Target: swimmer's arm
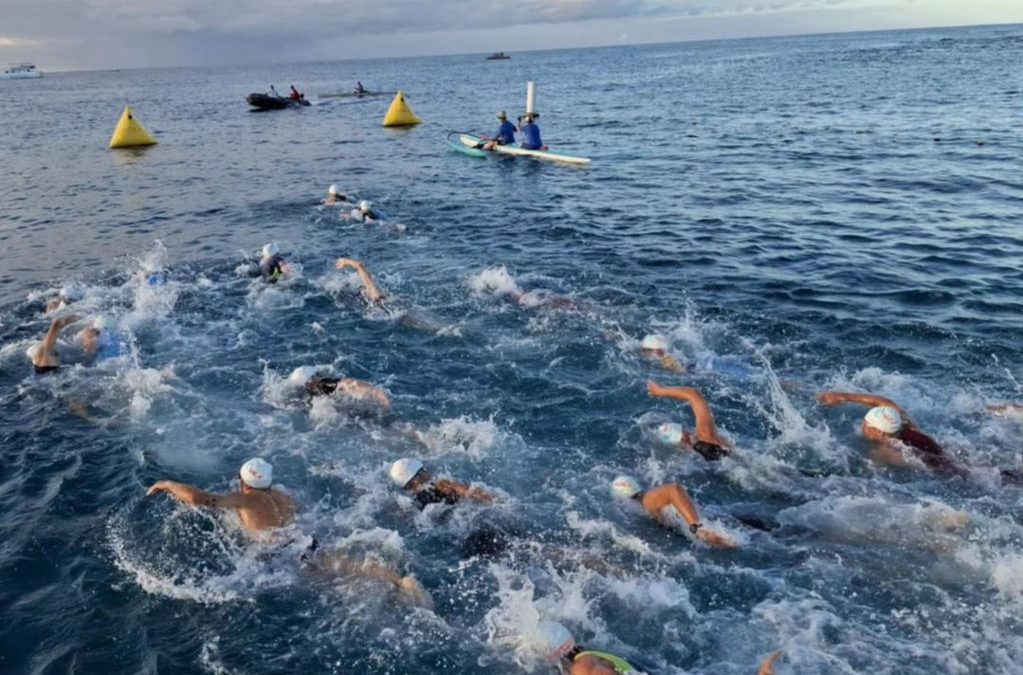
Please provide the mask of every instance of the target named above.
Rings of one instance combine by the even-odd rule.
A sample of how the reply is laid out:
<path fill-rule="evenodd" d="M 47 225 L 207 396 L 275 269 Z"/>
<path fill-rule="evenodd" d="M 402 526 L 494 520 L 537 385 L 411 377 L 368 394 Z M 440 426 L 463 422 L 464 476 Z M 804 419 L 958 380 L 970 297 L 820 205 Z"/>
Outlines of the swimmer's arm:
<path fill-rule="evenodd" d="M 718 444 L 729 445 L 718 436 L 713 415 L 705 399 L 699 391 L 691 387 L 664 387 L 652 381 L 648 381 L 647 388 L 649 395 L 654 397 L 667 398 L 689 403 L 693 411 L 696 421 L 696 434 L 699 439 Z"/>
<path fill-rule="evenodd" d="M 390 408 L 390 401 L 386 391 L 367 382 L 350 378 L 343 378 L 339 383 L 336 390 L 353 397 L 366 398 L 374 400 L 381 406 L 385 408 Z"/>
<path fill-rule="evenodd" d="M 781 650 L 776 650 L 768 655 L 761 664 L 757 675 L 774 675 L 775 671 L 774 668 L 774 664 L 781 654 Z"/>
<path fill-rule="evenodd" d="M 699 529 L 695 532 L 694 536 L 702 541 L 715 548 L 735 548 L 738 544 L 728 537 L 702 526 L 696 506 L 682 486 L 676 483 L 672 483 L 648 490 L 642 500 L 643 507 L 660 521 L 662 509 L 671 505 L 682 517 L 689 526 L 698 525 Z"/>
<path fill-rule="evenodd" d="M 469 486 L 447 479 L 440 479 L 435 482 L 436 488 L 442 492 L 453 493 L 463 498 L 488 503 L 493 502 L 493 496 L 489 493 L 479 488 Z"/>
<path fill-rule="evenodd" d="M 870 407 L 890 407 L 896 409 L 908 424 L 915 426 L 906 411 L 893 401 L 883 396 L 850 392 L 825 391 L 817 395 L 817 399 L 822 405 L 833 406 L 845 403 L 854 403 Z"/>
<path fill-rule="evenodd" d="M 383 299 L 385 295 L 379 287 L 372 276 L 361 261 L 341 257 L 336 262 L 337 269 L 352 268 L 359 276 L 364 286 L 367 297 L 370 302 L 376 302 Z"/>
<path fill-rule="evenodd" d="M 78 316 L 71 315 L 64 317 L 59 317 L 53 320 L 46 334 L 40 344 L 39 351 L 39 355 L 46 354 L 52 351 L 59 336 L 60 331 L 65 327 L 78 320 Z"/>
<path fill-rule="evenodd" d="M 223 494 L 204 491 L 193 486 L 172 481 L 158 481 L 147 490 L 147 497 L 162 492 L 167 492 L 178 501 L 189 505 L 225 509 L 238 508 L 244 505 L 244 496 L 240 493 L 231 493 Z"/>
<path fill-rule="evenodd" d="M 1014 414 L 1023 413 L 1023 404 L 1019 403 L 1009 403 L 1005 404 L 988 405 L 987 410 L 990 412 L 997 415 L 1002 414 Z"/>

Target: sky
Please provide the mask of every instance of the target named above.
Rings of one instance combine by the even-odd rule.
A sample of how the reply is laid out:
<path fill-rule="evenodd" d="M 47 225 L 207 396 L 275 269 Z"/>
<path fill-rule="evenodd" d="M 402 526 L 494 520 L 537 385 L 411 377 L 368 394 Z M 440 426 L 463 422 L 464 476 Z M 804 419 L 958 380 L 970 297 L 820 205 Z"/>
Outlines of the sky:
<path fill-rule="evenodd" d="M 1023 0 L 0 0 L 0 63 L 35 62 L 43 71 L 167 66 L 266 63 L 544 49 L 763 36 L 1023 22 Z"/>

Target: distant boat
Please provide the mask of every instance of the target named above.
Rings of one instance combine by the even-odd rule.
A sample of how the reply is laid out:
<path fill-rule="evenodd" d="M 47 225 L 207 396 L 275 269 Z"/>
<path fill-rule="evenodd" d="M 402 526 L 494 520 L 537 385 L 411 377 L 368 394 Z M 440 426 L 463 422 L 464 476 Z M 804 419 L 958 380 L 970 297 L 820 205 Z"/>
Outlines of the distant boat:
<path fill-rule="evenodd" d="M 0 79 L 23 79 L 38 78 L 42 77 L 42 72 L 38 71 L 35 65 L 26 63 L 14 65 L 0 71 Z"/>
<path fill-rule="evenodd" d="M 512 58 L 503 52 L 496 52 L 486 57 L 486 60 L 506 60 Z"/>
<path fill-rule="evenodd" d="M 265 94 L 261 93 L 251 93 L 246 97 L 246 101 L 254 108 L 261 110 L 275 110 L 293 107 L 308 106 L 312 104 L 305 99 L 295 99 L 282 97 L 278 95 Z"/>

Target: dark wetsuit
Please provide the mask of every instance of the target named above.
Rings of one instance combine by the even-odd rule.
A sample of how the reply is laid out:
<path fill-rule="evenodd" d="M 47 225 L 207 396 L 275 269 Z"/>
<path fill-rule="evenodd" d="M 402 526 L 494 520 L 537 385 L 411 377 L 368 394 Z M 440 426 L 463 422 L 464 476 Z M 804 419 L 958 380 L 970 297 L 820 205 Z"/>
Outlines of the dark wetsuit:
<path fill-rule="evenodd" d="M 709 461 L 717 461 L 731 454 L 727 448 L 719 445 L 702 441 L 697 441 L 690 446 L 696 452 Z"/>
<path fill-rule="evenodd" d="M 306 389 L 309 394 L 314 396 L 319 395 L 328 395 L 332 394 L 336 391 L 337 387 L 341 380 L 338 378 L 328 378 L 314 377 L 305 384 Z"/>
<path fill-rule="evenodd" d="M 40 366 L 33 364 L 33 366 L 35 373 L 40 375 L 49 373 L 54 371 L 58 369 L 59 365 Z"/>
<path fill-rule="evenodd" d="M 913 449 L 915 456 L 929 468 L 939 474 L 965 476 L 968 472 L 953 460 L 934 439 L 913 427 L 904 427 L 895 438 Z"/>
<path fill-rule="evenodd" d="M 285 262 L 284 258 L 278 254 L 266 259 L 261 260 L 260 265 L 260 272 L 263 278 L 269 283 L 276 283 L 280 277 L 284 274 L 283 266 Z"/>
<path fill-rule="evenodd" d="M 458 494 L 440 491 L 435 485 L 431 484 L 414 493 L 414 497 L 421 509 L 431 504 L 443 503 L 450 505 L 458 503 L 461 498 Z"/>

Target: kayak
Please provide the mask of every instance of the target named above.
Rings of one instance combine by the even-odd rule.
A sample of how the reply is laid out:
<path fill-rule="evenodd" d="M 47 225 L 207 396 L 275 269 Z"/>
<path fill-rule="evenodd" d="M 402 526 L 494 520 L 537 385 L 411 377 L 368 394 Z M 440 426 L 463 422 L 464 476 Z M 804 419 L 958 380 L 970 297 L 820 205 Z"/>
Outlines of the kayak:
<path fill-rule="evenodd" d="M 246 97 L 246 101 L 252 106 L 260 110 L 277 110 L 292 107 L 309 106 L 310 102 L 304 99 L 297 100 L 283 97 L 260 93 L 251 93 Z"/>
<path fill-rule="evenodd" d="M 355 92 L 335 93 L 321 94 L 319 98 L 363 98 L 380 96 L 384 95 L 388 95 L 388 92 L 367 90 L 363 92 Z"/>
<path fill-rule="evenodd" d="M 541 160 L 553 161 L 579 165 L 588 164 L 592 161 L 590 159 L 555 153 L 543 150 L 531 150 L 511 145 L 498 145 L 494 147 L 493 152 L 509 155 L 529 157 Z M 459 141 L 464 145 L 473 147 L 480 143 L 482 139 L 476 136 L 469 134 L 459 134 Z"/>
<path fill-rule="evenodd" d="M 447 142 L 448 146 L 453 150 L 473 157 L 485 158 L 489 154 L 485 151 L 475 146 L 479 141 L 473 137 L 456 132 L 452 132 L 448 135 Z M 458 141 L 452 140 L 452 136 L 460 136 Z M 461 137 L 465 137 L 472 140 L 466 141 Z"/>

